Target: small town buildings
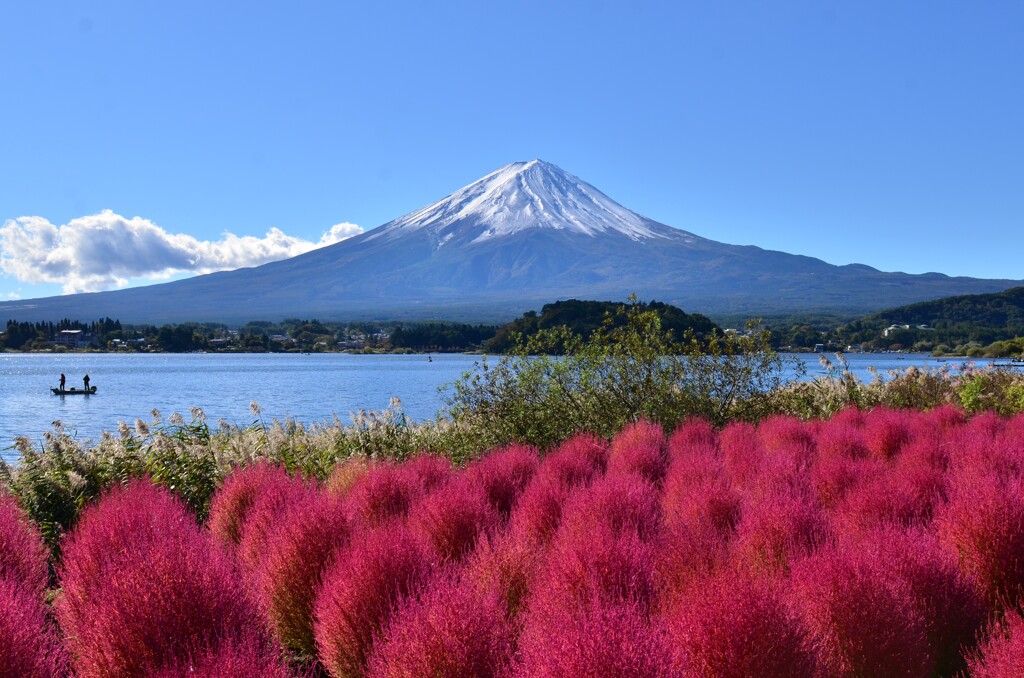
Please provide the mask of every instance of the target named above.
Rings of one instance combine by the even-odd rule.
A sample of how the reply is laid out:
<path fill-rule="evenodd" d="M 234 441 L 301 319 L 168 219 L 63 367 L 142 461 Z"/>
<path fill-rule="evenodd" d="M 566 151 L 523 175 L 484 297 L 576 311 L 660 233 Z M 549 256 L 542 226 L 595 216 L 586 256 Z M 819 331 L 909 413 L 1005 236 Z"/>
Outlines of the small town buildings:
<path fill-rule="evenodd" d="M 64 346 L 71 348 L 83 348 L 88 347 L 94 343 L 94 336 L 81 330 L 61 330 L 54 338 L 53 344 Z"/>

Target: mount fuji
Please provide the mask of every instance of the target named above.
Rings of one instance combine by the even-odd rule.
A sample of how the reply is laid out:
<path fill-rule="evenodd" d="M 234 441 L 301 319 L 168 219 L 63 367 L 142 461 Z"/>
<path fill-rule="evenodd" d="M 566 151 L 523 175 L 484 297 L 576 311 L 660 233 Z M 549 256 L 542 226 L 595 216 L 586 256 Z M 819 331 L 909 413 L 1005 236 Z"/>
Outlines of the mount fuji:
<path fill-rule="evenodd" d="M 819 312 L 858 314 L 946 296 L 1001 291 L 1022 281 L 883 272 L 861 264 L 836 266 L 815 258 L 713 241 L 654 221 L 625 208 L 588 183 L 550 163 L 534 160 L 506 165 L 441 200 L 350 239 L 282 261 L 145 287 L 0 303 L 0 317 L 19 320 L 92 319 L 107 316 L 131 323 L 270 320 L 292 317 L 331 319 L 417 319 L 506 320 L 550 301 L 569 298 L 620 300 L 633 293 L 713 316 Z"/>

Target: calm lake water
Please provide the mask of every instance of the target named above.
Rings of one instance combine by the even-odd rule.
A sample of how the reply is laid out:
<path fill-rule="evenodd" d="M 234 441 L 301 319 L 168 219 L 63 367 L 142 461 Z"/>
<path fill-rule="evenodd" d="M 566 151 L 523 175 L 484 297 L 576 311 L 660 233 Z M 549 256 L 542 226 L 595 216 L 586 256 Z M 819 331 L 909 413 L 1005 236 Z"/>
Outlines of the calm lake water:
<path fill-rule="evenodd" d="M 39 446 L 43 435 L 58 419 L 82 441 L 98 439 L 102 431 L 116 432 L 119 421 L 152 420 L 151 410 L 159 410 L 165 422 L 172 413 L 180 413 L 188 422 L 190 407 L 202 407 L 212 427 L 221 419 L 243 427 L 256 421 L 249 404 L 257 401 L 267 422 L 289 418 L 306 423 L 327 421 L 337 416 L 347 424 L 353 411 L 386 408 L 392 395 L 401 399 L 406 415 L 417 421 L 434 418 L 443 405 L 438 388 L 452 382 L 481 358 L 471 355 L 410 355 L 295 354 L 7 354 L 0 354 L 0 456 L 9 462 L 16 457 L 11 447 L 16 436 L 26 435 Z M 914 365 L 933 368 L 942 365 L 929 355 L 849 354 L 850 369 L 863 378 L 870 380 L 869 365 L 884 371 Z M 98 392 L 91 396 L 56 396 L 49 393 L 63 371 L 67 377 L 67 386 L 82 387 L 82 378 L 87 372 Z M 816 356 L 804 355 L 810 377 L 822 374 Z M 960 365 L 960 361 L 950 361 L 943 364 Z"/>

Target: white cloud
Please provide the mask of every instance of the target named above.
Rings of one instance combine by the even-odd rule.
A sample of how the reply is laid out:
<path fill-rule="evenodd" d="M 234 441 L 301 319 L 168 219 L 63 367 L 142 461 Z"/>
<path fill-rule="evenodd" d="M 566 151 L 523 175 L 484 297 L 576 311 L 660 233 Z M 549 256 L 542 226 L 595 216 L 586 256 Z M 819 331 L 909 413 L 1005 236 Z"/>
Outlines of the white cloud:
<path fill-rule="evenodd" d="M 0 228 L 0 270 L 22 282 L 33 283 L 60 283 L 65 293 L 99 291 L 126 286 L 131 279 L 148 278 L 161 280 L 180 273 L 200 274 L 259 265 L 293 256 L 346 239 L 363 232 L 358 225 L 347 223 L 335 224 L 317 243 L 290 236 L 273 227 L 261 238 L 225 233 L 219 241 L 202 241 L 186 234 L 174 234 L 141 217 L 125 218 L 109 210 L 97 214 L 74 219 L 63 225 L 55 225 L 41 217 L 22 217 L 5 221 Z"/>

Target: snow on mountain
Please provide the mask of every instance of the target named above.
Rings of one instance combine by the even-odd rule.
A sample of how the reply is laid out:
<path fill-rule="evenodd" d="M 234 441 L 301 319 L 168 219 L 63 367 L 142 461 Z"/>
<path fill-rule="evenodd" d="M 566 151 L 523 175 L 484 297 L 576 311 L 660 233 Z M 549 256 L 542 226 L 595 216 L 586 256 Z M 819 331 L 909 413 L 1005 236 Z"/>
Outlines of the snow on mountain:
<path fill-rule="evenodd" d="M 453 230 L 471 228 L 471 232 L 460 233 L 460 240 L 477 243 L 513 235 L 530 229 L 545 228 L 592 236 L 618 233 L 634 241 L 693 237 L 686 232 L 667 228 L 623 207 L 586 182 L 550 163 L 535 159 L 506 165 L 445 198 L 386 224 L 366 239 L 400 237 L 415 230 L 429 229 L 440 247 L 454 236 Z"/>

